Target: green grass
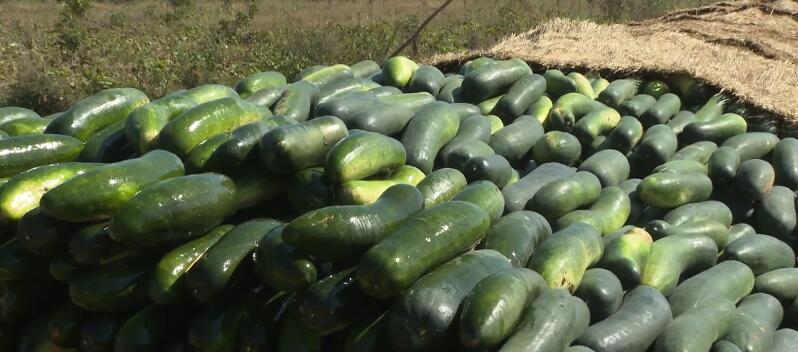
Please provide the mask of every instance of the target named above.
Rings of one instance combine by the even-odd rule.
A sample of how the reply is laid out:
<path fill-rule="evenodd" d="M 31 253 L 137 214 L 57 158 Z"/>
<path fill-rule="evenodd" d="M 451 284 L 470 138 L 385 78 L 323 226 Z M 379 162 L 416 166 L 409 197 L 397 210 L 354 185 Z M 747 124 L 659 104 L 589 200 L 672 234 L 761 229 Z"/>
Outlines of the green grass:
<path fill-rule="evenodd" d="M 382 61 L 405 40 L 420 23 L 443 0 L 261 0 L 231 1 L 153 0 L 92 2 L 82 15 L 53 1 L 0 1 L 4 14 L 0 14 L 0 23 L 9 24 L 0 30 L 0 89 L 0 106 L 12 105 L 30 107 L 43 114 L 62 111 L 75 101 L 104 88 L 124 86 L 139 88 L 152 97 L 160 97 L 171 91 L 210 82 L 233 85 L 238 79 L 257 71 L 276 70 L 291 76 L 303 68 L 315 64 L 351 63 L 363 59 Z M 423 32 L 418 42 L 403 54 L 419 59 L 438 53 L 487 47 L 509 34 L 526 31 L 533 26 L 554 17 L 587 18 L 602 22 L 622 22 L 655 16 L 672 9 L 709 3 L 701 0 L 569 0 L 554 2 L 546 0 L 505 0 L 495 1 L 457 0 Z M 66 0 L 70 4 L 78 4 L 87 0 Z"/>

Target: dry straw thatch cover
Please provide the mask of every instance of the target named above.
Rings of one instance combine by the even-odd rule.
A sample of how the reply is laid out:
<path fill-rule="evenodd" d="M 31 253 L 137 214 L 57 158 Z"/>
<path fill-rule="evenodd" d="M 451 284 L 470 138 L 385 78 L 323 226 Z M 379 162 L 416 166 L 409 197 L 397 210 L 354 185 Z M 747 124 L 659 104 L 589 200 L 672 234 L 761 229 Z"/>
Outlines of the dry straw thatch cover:
<path fill-rule="evenodd" d="M 754 107 L 766 110 L 782 118 L 790 125 L 798 125 L 798 0 L 758 1 L 747 0 L 717 3 L 702 7 L 674 12 L 661 17 L 636 23 L 603 25 L 587 21 L 559 19 L 550 21 L 525 33 L 514 35 L 487 50 L 445 54 L 430 58 L 429 63 L 448 68 L 479 56 L 502 58 L 519 57 L 539 67 L 579 68 L 599 71 L 609 75 L 620 74 L 654 73 L 665 74 L 686 73 L 731 93 Z"/>

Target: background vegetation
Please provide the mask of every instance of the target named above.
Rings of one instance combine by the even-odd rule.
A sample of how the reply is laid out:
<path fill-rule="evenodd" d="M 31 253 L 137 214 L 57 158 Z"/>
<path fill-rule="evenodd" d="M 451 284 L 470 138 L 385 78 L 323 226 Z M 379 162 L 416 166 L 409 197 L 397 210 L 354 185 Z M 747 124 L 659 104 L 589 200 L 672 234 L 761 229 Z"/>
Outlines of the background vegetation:
<path fill-rule="evenodd" d="M 0 0 L 0 106 L 14 105 L 33 108 L 42 114 L 61 111 L 78 99 L 104 88 L 126 86 L 139 88 L 152 97 L 159 97 L 170 91 L 209 82 L 233 84 L 240 78 L 257 71 L 277 70 L 290 76 L 312 64 L 350 63 L 363 59 L 372 59 L 380 62 L 405 40 L 412 32 L 443 0 L 118 0 L 114 1 L 84 0 Z M 456 0 L 424 32 L 417 43 L 405 52 L 407 56 L 418 58 L 434 54 L 488 46 L 507 35 L 522 31 L 553 17 L 588 18 L 602 22 L 621 22 L 652 17 L 674 9 L 712 2 L 705 0 Z"/>

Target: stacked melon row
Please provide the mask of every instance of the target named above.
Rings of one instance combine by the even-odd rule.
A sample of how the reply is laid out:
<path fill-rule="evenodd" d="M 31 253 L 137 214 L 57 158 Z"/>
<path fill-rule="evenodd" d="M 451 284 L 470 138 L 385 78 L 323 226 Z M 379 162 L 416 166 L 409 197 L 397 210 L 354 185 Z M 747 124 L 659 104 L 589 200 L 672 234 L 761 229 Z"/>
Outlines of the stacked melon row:
<path fill-rule="evenodd" d="M 257 73 L 238 82 L 235 89 L 210 83 L 153 100 L 132 87 L 108 89 L 82 100 L 63 113 L 42 117 L 27 108 L 0 107 L 0 350 L 19 351 L 581 351 L 796 351 L 798 342 L 798 283 L 795 193 L 798 186 L 798 141 L 757 128 L 745 108 L 688 77 L 631 77 L 609 81 L 596 75 L 550 70 L 537 74 L 523 60 L 474 59 L 450 74 L 395 56 L 381 66 L 374 62 L 310 67 L 291 80 L 276 72 Z"/>

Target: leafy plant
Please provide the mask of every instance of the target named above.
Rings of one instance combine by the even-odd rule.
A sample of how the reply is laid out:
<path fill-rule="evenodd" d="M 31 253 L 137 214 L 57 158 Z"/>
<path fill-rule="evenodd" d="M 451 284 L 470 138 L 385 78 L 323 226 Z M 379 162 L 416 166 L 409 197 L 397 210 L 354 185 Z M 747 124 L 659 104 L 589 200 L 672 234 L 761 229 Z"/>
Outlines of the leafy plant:
<path fill-rule="evenodd" d="M 91 5 L 91 0 L 58 0 L 62 3 L 63 9 L 62 16 L 66 18 L 83 17 Z"/>

